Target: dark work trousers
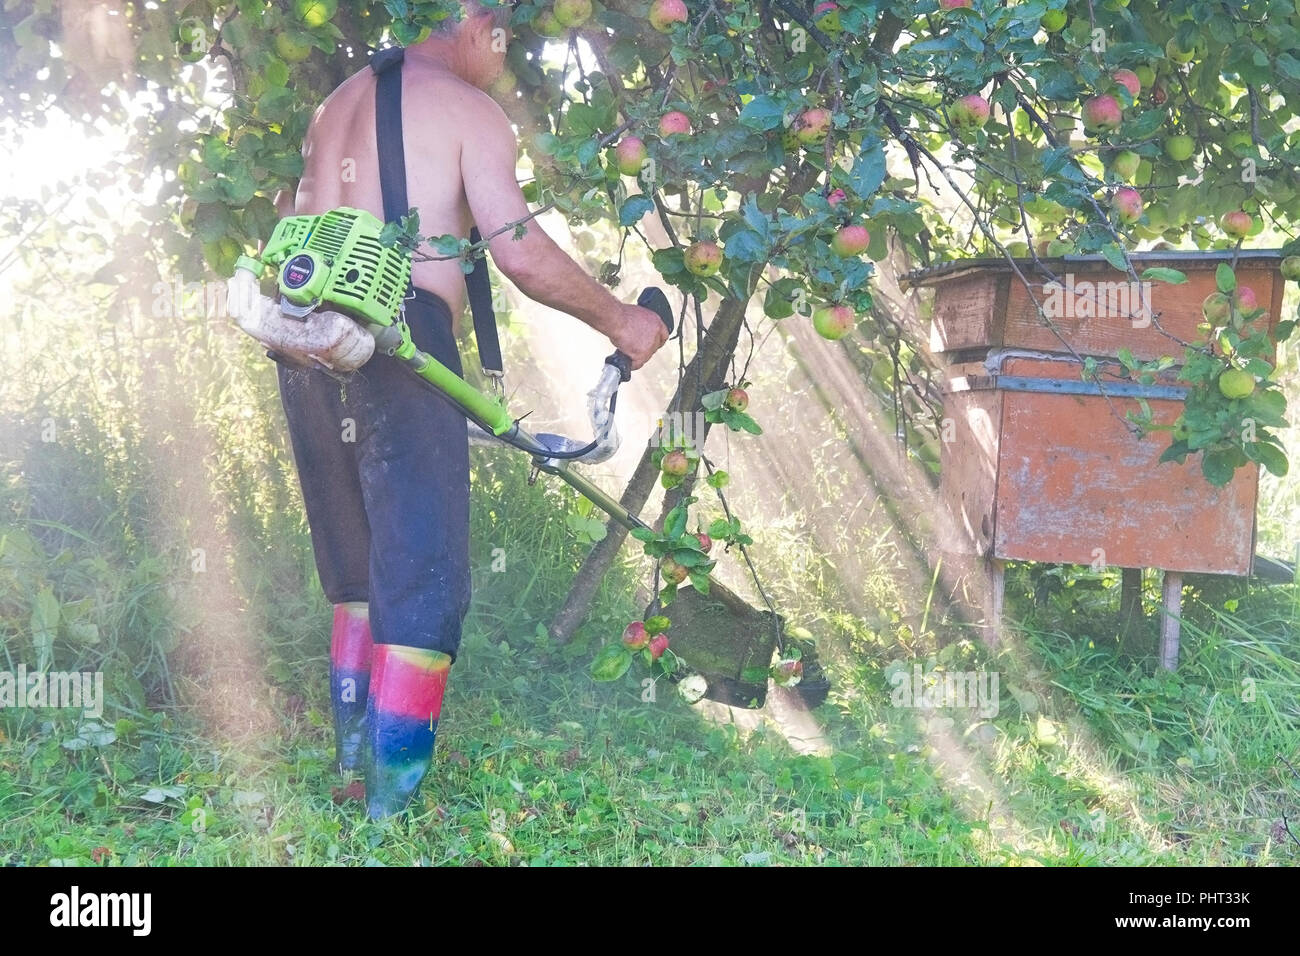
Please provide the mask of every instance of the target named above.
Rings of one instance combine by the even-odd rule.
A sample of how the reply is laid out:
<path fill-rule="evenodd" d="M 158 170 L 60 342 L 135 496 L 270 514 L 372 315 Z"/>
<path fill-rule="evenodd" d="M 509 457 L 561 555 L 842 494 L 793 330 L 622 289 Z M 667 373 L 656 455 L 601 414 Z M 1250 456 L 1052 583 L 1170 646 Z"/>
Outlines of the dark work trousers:
<path fill-rule="evenodd" d="M 331 603 L 368 602 L 372 634 L 377 643 L 408 645 L 456 655 L 470 598 L 469 543 L 469 468 L 466 418 L 392 357 L 378 353 L 343 384 L 318 370 L 278 369 L 280 388 L 309 524 L 316 565 L 325 595 Z M 416 345 L 459 374 L 462 370 L 448 307 L 440 297 L 419 289 L 406 304 L 406 319 Z"/>

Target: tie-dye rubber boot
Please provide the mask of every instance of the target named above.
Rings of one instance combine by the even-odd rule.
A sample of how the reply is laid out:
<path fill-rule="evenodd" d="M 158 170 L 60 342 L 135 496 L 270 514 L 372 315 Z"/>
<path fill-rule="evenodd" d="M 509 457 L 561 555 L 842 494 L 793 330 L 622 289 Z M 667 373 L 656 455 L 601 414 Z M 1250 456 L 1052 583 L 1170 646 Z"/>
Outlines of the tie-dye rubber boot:
<path fill-rule="evenodd" d="M 430 766 L 442 700 L 452 659 L 446 653 L 401 645 L 375 644 L 367 716 L 368 751 L 365 761 L 365 782 L 369 817 L 377 820 L 404 810 L 413 797 Z"/>
<path fill-rule="evenodd" d="M 330 653 L 330 689 L 335 737 L 336 763 L 341 773 L 362 770 L 362 750 L 365 739 L 365 724 L 371 672 L 373 643 L 366 604 L 335 604 Z"/>

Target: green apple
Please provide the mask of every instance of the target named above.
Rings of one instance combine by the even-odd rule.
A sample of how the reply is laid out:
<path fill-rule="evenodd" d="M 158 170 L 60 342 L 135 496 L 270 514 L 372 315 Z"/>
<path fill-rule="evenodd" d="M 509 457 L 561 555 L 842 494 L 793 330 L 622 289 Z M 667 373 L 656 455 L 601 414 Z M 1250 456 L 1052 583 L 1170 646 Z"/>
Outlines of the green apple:
<path fill-rule="evenodd" d="M 1166 138 L 1164 146 L 1166 155 L 1175 162 L 1184 162 L 1191 158 L 1195 150 L 1195 140 L 1190 135 L 1179 134 Z"/>

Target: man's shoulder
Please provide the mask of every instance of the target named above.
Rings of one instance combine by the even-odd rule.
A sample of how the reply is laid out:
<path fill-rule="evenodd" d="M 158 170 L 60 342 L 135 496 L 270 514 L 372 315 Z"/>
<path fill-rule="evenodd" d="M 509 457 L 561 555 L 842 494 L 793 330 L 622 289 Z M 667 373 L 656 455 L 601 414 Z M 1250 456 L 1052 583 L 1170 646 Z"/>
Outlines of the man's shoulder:
<path fill-rule="evenodd" d="M 417 58 L 408 58 L 403 68 L 404 90 L 408 90 L 421 98 L 426 105 L 439 110 L 463 111 L 470 116 L 480 119 L 485 115 L 505 117 L 501 107 L 487 93 L 449 72 L 425 65 Z"/>

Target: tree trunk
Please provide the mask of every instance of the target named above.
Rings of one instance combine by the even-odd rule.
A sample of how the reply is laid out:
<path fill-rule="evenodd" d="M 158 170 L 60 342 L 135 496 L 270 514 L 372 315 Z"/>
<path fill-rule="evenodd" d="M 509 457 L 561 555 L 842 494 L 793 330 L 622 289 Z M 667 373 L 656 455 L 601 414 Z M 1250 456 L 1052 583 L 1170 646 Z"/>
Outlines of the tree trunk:
<path fill-rule="evenodd" d="M 668 407 L 668 411 L 680 411 L 684 417 L 699 408 L 702 395 L 722 385 L 744 321 L 746 303 L 735 299 L 725 299 L 705 333 L 703 345 L 686 367 L 677 391 Z M 627 535 L 626 529 L 610 520 L 606 537 L 596 544 L 584 560 L 562 606 L 553 620 L 550 629 L 551 636 L 559 644 L 567 643 L 585 615 L 601 581 L 616 557 Z M 658 472 L 651 462 L 652 447 L 648 445 L 620 499 L 620 504 L 634 515 L 642 510 L 657 480 Z"/>

